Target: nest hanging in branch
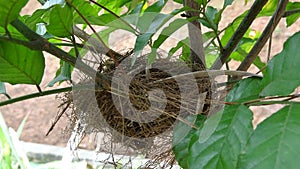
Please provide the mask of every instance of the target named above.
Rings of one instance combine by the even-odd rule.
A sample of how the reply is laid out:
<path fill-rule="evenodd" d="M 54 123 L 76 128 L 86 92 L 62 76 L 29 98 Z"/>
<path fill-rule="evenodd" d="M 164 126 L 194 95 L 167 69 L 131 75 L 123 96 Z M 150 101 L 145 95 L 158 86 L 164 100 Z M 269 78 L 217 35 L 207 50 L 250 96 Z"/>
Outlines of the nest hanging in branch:
<path fill-rule="evenodd" d="M 113 66 L 98 67 L 98 75 L 107 77 L 108 84 L 110 84 L 109 89 L 103 88 L 101 83 L 96 82 L 95 93 L 97 104 L 101 114 L 109 126 L 120 134 L 128 137 L 140 139 L 154 137 L 159 135 L 167 131 L 171 130 L 176 120 L 182 121 L 187 116 L 191 114 L 197 114 L 199 106 L 199 94 L 209 90 L 210 86 L 210 79 L 196 78 L 193 76 L 180 76 L 180 78 L 175 78 L 179 74 L 190 73 L 190 69 L 188 69 L 184 63 L 176 62 L 172 62 L 166 59 L 160 59 L 156 61 L 156 66 L 146 67 L 146 57 L 138 58 L 134 66 L 119 65 L 118 70 Z"/>

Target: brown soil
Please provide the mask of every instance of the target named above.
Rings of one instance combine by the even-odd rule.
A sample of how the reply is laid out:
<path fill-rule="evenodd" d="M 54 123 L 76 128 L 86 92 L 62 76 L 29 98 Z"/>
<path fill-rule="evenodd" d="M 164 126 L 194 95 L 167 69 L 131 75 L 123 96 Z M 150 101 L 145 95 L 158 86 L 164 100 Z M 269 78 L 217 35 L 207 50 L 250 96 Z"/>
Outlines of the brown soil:
<path fill-rule="evenodd" d="M 56 145 L 65 146 L 68 139 L 68 134 L 64 133 L 66 124 L 68 120 L 66 116 L 63 116 L 49 136 L 45 136 L 54 118 L 59 110 L 58 108 L 59 102 L 54 95 L 51 96 L 41 97 L 1 107 L 0 109 L 8 125 L 16 130 L 22 120 L 28 113 L 28 118 L 21 136 L 21 140 L 32 142 Z M 294 33 L 300 30 L 300 21 L 287 29 L 283 19 L 276 29 L 273 35 L 272 53 L 271 56 L 273 56 L 280 51 L 285 40 Z M 46 53 L 46 66 L 45 75 L 41 85 L 42 90 L 48 90 L 52 88 L 46 86 L 54 77 L 59 64 L 58 59 Z M 35 86 L 25 85 L 6 85 L 8 94 L 13 98 L 34 92 L 38 92 Z M 242 6 L 244 1 L 238 1 L 225 12 L 221 26 L 224 27 L 225 23 L 229 23 L 234 17 L 241 13 L 251 5 L 249 3 L 246 7 Z M 263 120 L 266 117 L 272 112 L 268 107 L 258 109 L 254 108 L 257 115 L 256 122 Z M 252 25 L 252 29 L 263 30 L 268 21 L 268 18 L 260 18 Z M 36 1 L 30 0 L 26 8 L 21 11 L 25 14 L 29 14 L 39 6 Z M 262 61 L 266 61 L 267 51 L 265 47 L 261 53 Z M 91 148 L 94 147 L 87 142 L 81 147 L 87 147 Z M 0 96 L 0 101 L 6 100 L 5 96 Z M 255 67 L 250 70 L 256 72 Z M 220 3 L 220 1 L 211 1 L 214 2 Z M 53 87 L 57 88 L 58 86 Z"/>

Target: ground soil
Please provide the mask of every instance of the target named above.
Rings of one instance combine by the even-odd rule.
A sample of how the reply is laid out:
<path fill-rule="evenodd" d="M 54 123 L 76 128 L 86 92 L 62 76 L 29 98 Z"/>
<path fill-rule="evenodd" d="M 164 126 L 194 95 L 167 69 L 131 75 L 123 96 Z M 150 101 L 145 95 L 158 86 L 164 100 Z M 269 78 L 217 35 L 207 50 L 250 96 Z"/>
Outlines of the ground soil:
<path fill-rule="evenodd" d="M 53 120 L 59 110 L 58 105 L 60 104 L 55 95 L 52 95 L 33 99 L 1 107 L 0 109 L 8 125 L 16 130 L 17 128 L 26 115 L 29 115 L 21 136 L 21 140 L 37 143 L 51 144 L 54 145 L 65 146 L 68 139 L 68 133 L 64 132 L 67 125 L 68 120 L 66 116 L 63 116 L 49 136 L 45 136 L 52 123 Z M 300 30 L 300 21 L 288 28 L 285 27 L 284 18 L 274 32 L 273 37 L 272 51 L 271 56 L 273 56 L 280 51 L 285 40 L 294 33 Z M 46 58 L 46 66 L 45 75 L 41 85 L 42 90 L 48 90 L 52 88 L 46 86 L 54 77 L 59 64 L 59 60 L 49 54 L 45 54 Z M 244 1 L 236 1 L 236 3 L 227 9 L 221 22 L 221 27 L 223 27 L 239 14 L 251 6 L 251 0 L 247 6 L 244 6 Z M 35 86 L 25 85 L 11 85 L 7 84 L 7 93 L 13 98 L 34 92 L 38 92 Z M 261 108 L 253 108 L 256 114 L 255 123 L 261 121 L 271 113 L 275 111 L 274 107 L 271 110 L 268 106 Z M 259 18 L 252 26 L 252 28 L 262 31 L 268 22 L 269 18 Z M 29 3 L 22 12 L 24 14 L 30 14 L 32 11 L 40 6 L 35 0 L 29 0 Z M 261 51 L 262 60 L 266 62 L 267 51 L 266 47 Z M 80 146 L 87 148 L 94 148 L 93 144 L 86 141 Z M 173 9 L 175 5 L 170 4 L 166 9 L 167 10 Z M 217 5 L 221 4 L 220 1 L 213 1 L 211 2 Z M 0 96 L 0 102 L 6 99 L 4 96 Z M 256 68 L 251 68 L 250 71 L 256 72 Z M 231 66 L 236 68 L 237 64 Z M 57 88 L 59 86 L 54 86 L 53 88 Z M 66 86 L 68 84 L 62 84 Z"/>

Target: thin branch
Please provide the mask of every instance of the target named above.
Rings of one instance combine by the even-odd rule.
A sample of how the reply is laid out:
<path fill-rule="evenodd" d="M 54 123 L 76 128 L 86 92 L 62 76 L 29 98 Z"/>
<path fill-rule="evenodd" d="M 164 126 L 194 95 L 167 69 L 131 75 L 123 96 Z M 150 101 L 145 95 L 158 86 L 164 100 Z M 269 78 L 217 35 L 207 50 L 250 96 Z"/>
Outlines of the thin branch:
<path fill-rule="evenodd" d="M 269 61 L 271 56 L 272 42 L 272 33 L 271 33 L 268 46 L 267 60 L 268 63 Z"/>
<path fill-rule="evenodd" d="M 255 19 L 256 17 L 262 9 L 264 5 L 269 1 L 267 0 L 256 0 L 243 20 L 240 24 L 236 31 L 235 31 L 233 35 L 224 48 L 223 52 L 222 50 L 219 56 L 214 63 L 211 68 L 212 69 L 220 69 L 226 61 L 230 55 L 236 47 L 252 23 Z"/>
<path fill-rule="evenodd" d="M 72 43 L 75 51 L 75 54 L 76 58 L 80 57 L 79 51 L 78 48 L 74 34 L 75 33 L 72 33 L 71 38 Z"/>
<path fill-rule="evenodd" d="M 119 64 L 119 62 L 114 54 L 113 54 L 111 49 L 107 46 L 99 35 L 96 31 L 91 25 L 90 23 L 77 8 L 68 0 L 66 0 L 67 4 L 71 6 L 78 14 L 84 21 L 86 23 L 96 36 L 97 38 L 101 43 L 104 48 L 104 53 L 110 57 L 111 58 L 112 58 L 116 66 L 117 65 Z"/>
<path fill-rule="evenodd" d="M 11 23 L 14 27 L 30 41 L 31 42 L 27 43 L 24 40 L 23 42 L 19 40 L 11 40 L 17 42 L 20 44 L 30 46 L 31 49 L 36 50 L 43 50 L 48 52 L 58 57 L 63 60 L 68 62 L 72 65 L 74 66 L 76 63 L 76 59 L 72 56 L 60 49 L 55 46 L 37 34 L 25 25 L 24 23 L 17 19 Z"/>
<path fill-rule="evenodd" d="M 48 130 L 46 134 L 47 137 L 50 133 L 52 131 L 59 120 L 69 107 L 71 103 L 70 101 L 69 104 L 68 102 L 64 109 L 60 112 L 59 113 L 56 117 L 50 128 Z"/>
<path fill-rule="evenodd" d="M 224 49 L 223 44 L 222 46 L 221 39 L 219 37 L 220 33 L 218 32 L 218 28 L 214 28 L 212 23 L 211 22 L 207 17 L 205 12 L 202 13 L 202 14 L 207 23 L 208 23 L 213 30 L 213 31 L 216 36 L 217 41 L 221 52 L 222 51 L 223 51 Z"/>
<path fill-rule="evenodd" d="M 96 31 L 91 25 L 90 23 L 77 8 L 68 0 L 66 0 L 67 4 L 71 6 L 78 14 L 84 21 L 89 27 L 91 29 L 98 39 L 102 44 L 104 47 L 105 51 L 108 51 L 109 49 L 105 44 L 101 37 L 100 37 Z"/>
<path fill-rule="evenodd" d="M 45 96 L 59 93 L 64 92 L 71 91 L 72 89 L 72 87 L 67 87 L 65 88 L 56 89 L 40 92 L 34 93 L 27 95 L 22 96 L 15 98 L 11 99 L 1 102 L 0 103 L 0 107 L 3 106 L 11 104 L 22 101 L 27 100 L 38 97 L 43 96 Z"/>
<path fill-rule="evenodd" d="M 116 59 L 120 60 L 120 59 L 125 57 L 112 49 L 108 49 L 111 51 L 107 52 L 106 51 L 106 50 L 102 43 L 101 43 L 87 33 L 76 26 L 73 26 L 74 34 L 78 37 L 82 39 L 92 45 L 92 47 L 89 47 L 87 46 L 88 49 L 91 50 L 98 52 L 98 53 L 106 55 L 107 53 L 111 53 L 112 55 L 116 57 Z M 109 54 L 108 57 L 110 57 Z"/>
<path fill-rule="evenodd" d="M 300 102 L 296 101 L 262 101 L 264 102 L 260 102 L 248 104 L 244 104 L 244 105 L 249 106 L 264 106 L 268 105 L 281 104 L 281 105 L 286 104 L 300 104 Z"/>
<path fill-rule="evenodd" d="M 285 12 L 282 17 L 287 17 L 294 14 L 300 13 L 300 9 L 293 9 L 295 10 L 290 10 Z"/>
<path fill-rule="evenodd" d="M 281 19 L 283 15 L 285 12 L 286 6 L 288 2 L 288 0 L 280 0 L 280 1 L 275 12 L 260 37 L 255 44 L 249 53 L 239 66 L 237 70 L 246 71 L 250 66 L 253 62 L 272 34 L 272 33 Z"/>
<path fill-rule="evenodd" d="M 112 11 L 104 6 L 93 0 L 88 0 L 91 2 L 102 8 L 107 11 L 111 14 L 117 18 L 122 22 L 132 29 L 133 30 L 135 31 L 135 34 L 136 36 L 141 33 L 137 30 L 138 29 L 133 28 L 130 24 L 123 19 Z"/>

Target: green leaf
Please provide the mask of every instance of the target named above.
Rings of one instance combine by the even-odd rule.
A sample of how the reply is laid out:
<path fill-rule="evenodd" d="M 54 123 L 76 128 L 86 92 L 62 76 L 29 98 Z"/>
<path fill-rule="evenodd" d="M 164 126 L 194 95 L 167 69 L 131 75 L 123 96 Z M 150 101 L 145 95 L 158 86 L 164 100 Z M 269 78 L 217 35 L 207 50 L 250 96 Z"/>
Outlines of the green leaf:
<path fill-rule="evenodd" d="M 110 27 L 106 29 L 101 31 L 102 32 L 98 32 L 98 34 L 107 46 L 109 46 L 109 41 L 110 33 L 115 32 L 113 31 L 117 30 L 117 28 L 111 27 Z M 95 34 L 91 35 L 94 36 L 94 35 Z"/>
<path fill-rule="evenodd" d="M 12 143 L 9 134 L 8 128 L 5 122 L 1 112 L 0 113 L 0 134 L 1 152 L 1 157 L 0 155 L 1 164 L 2 168 L 6 168 L 10 169 L 12 168 L 11 164 L 12 164 L 11 154 L 11 150 L 10 146 Z"/>
<path fill-rule="evenodd" d="M 167 27 L 164 28 L 158 38 L 154 41 L 153 46 L 153 48 L 159 48 L 162 43 L 176 31 L 188 23 L 194 19 L 188 18 L 190 19 L 176 19 L 170 23 Z"/>
<path fill-rule="evenodd" d="M 19 126 L 17 130 L 17 134 L 18 138 L 19 139 L 21 135 L 24 128 L 24 127 L 29 115 L 29 113 L 26 114 L 26 115 Z"/>
<path fill-rule="evenodd" d="M 145 33 L 145 32 L 149 31 L 149 27 L 154 24 L 152 23 L 154 22 L 158 22 L 158 18 L 156 17 L 159 17 L 164 14 L 160 13 L 160 12 L 165 5 L 167 1 L 163 0 L 160 0 L 151 5 L 152 6 L 147 7 L 142 16 L 138 18 L 138 21 L 136 25 L 138 29 L 139 29 L 141 33 Z M 172 15 L 176 15 L 175 13 Z"/>
<path fill-rule="evenodd" d="M 6 29 L 9 31 L 11 37 L 21 40 L 27 40 L 27 38 L 23 35 L 16 29 L 12 26 L 10 25 L 8 25 Z M 4 28 L 0 27 L 0 35 L 2 36 L 6 36 L 6 30 Z"/>
<path fill-rule="evenodd" d="M 181 4 L 183 4 L 183 0 L 172 0 L 175 2 Z"/>
<path fill-rule="evenodd" d="M 45 21 L 48 21 L 49 19 L 50 10 L 44 9 L 39 9 L 35 11 L 34 12 L 31 16 L 30 16 L 24 19 L 26 20 L 24 21 L 26 25 L 30 28 L 35 31 L 37 30 L 37 24 L 44 23 L 49 23 Z"/>
<path fill-rule="evenodd" d="M 51 9 L 49 25 L 47 27 L 48 32 L 56 36 L 61 37 L 67 37 L 71 35 L 72 34 L 73 20 L 73 15 L 71 7 L 70 7 L 66 5 L 63 7 L 60 6 L 62 5 L 56 5 Z"/>
<path fill-rule="evenodd" d="M 233 20 L 235 21 L 231 22 L 233 23 L 231 24 L 225 28 L 225 32 L 221 39 L 221 42 L 223 46 L 227 46 L 226 45 L 230 39 L 233 35 L 236 30 L 242 21 L 245 16 L 246 16 L 247 12 L 246 10 L 245 12 Z"/>
<path fill-rule="evenodd" d="M 207 27 L 213 29 L 217 29 L 218 26 L 217 26 L 221 18 L 220 19 L 220 14 L 219 17 L 217 17 L 218 11 L 217 9 L 211 6 L 208 6 L 206 10 L 205 17 L 207 18 L 203 18 L 199 19 L 202 24 Z"/>
<path fill-rule="evenodd" d="M 148 43 L 150 39 L 153 35 L 155 33 L 145 33 L 137 37 L 135 44 L 134 51 L 135 55 L 132 62 L 132 66 L 134 64 L 135 60 L 140 52 L 141 52 Z"/>
<path fill-rule="evenodd" d="M 218 54 L 217 53 L 219 48 L 215 49 L 217 47 L 212 47 L 214 48 L 213 51 L 209 52 L 207 52 L 207 49 L 211 48 L 209 47 L 205 49 L 205 56 L 206 60 L 205 58 L 207 68 L 209 69 L 213 64 L 218 57 Z"/>
<path fill-rule="evenodd" d="M 244 38 L 246 37 L 242 38 L 240 42 L 233 53 L 230 56 L 230 58 L 234 59 L 234 60 L 242 62 L 251 50 L 253 46 L 254 46 L 256 41 L 249 38 Z M 265 67 L 266 65 L 266 64 L 262 62 L 259 56 L 257 57 L 256 57 L 253 63 L 258 69 L 261 69 Z"/>
<path fill-rule="evenodd" d="M 231 105 L 229 106 L 225 106 L 224 112 L 220 112 L 207 119 L 207 120 L 201 130 L 199 130 L 195 133 L 190 144 L 188 159 L 188 165 L 190 169 L 206 169 L 210 168 L 227 169 L 231 169 L 236 168 L 237 164 L 238 156 L 242 151 L 253 130 L 252 123 L 252 112 L 246 107 L 242 105 Z M 206 124 L 208 127 L 205 128 Z"/>
<path fill-rule="evenodd" d="M 216 33 L 215 35 L 214 31 L 207 31 L 209 32 L 205 32 L 202 36 L 203 40 L 203 43 L 207 42 L 207 41 L 216 37 Z"/>
<path fill-rule="evenodd" d="M 94 16 L 86 17 L 86 18 L 89 22 L 91 25 L 95 25 L 111 27 L 117 29 L 122 29 L 133 33 L 136 31 L 123 22 L 118 18 L 111 14 L 103 14 L 100 16 Z M 80 19 L 79 21 L 78 18 L 75 22 L 78 24 L 87 24 L 82 20 Z M 126 16 L 121 18 L 125 21 L 128 19 L 130 19 L 133 17 L 137 15 L 135 15 L 133 16 Z"/>
<path fill-rule="evenodd" d="M 143 6 L 144 6 L 146 1 L 142 2 L 144 3 L 139 3 L 133 10 L 129 12 L 130 16 L 132 14 L 138 14 L 142 13 Z"/>
<path fill-rule="evenodd" d="M 291 26 L 291 25 L 297 21 L 300 16 L 300 15 L 299 11 L 298 13 L 296 13 L 287 17 L 286 20 L 287 27 Z M 300 2 L 290 2 L 287 4 L 286 11 L 295 10 L 299 10 L 300 8 Z"/>
<path fill-rule="evenodd" d="M 180 166 L 184 168 L 188 168 L 187 160 L 188 150 L 188 146 L 191 139 L 193 135 L 197 130 L 191 128 L 191 126 L 185 123 L 181 122 L 175 127 L 174 132 L 173 139 L 172 141 L 173 151 L 175 155 L 176 159 Z M 195 126 L 200 128 L 200 126 L 202 126 L 206 118 L 206 117 L 202 115 L 198 115 L 196 118 L 193 116 L 189 116 L 184 120 L 190 123 L 195 125 Z"/>
<path fill-rule="evenodd" d="M 225 0 L 223 5 L 223 9 L 225 9 L 227 6 L 232 4 L 234 0 Z"/>
<path fill-rule="evenodd" d="M 131 1 L 129 0 L 113 0 L 115 1 L 107 0 L 98 0 L 97 2 L 102 5 L 104 6 L 113 12 L 118 15 L 120 15 L 121 11 L 122 13 L 122 7 L 127 3 Z M 104 13 L 109 13 L 106 11 L 104 11 Z"/>
<path fill-rule="evenodd" d="M 7 94 L 5 84 L 2 82 L 0 82 L 0 94 L 6 95 L 5 96 L 9 99 L 11 99 L 11 97 Z"/>
<path fill-rule="evenodd" d="M 27 4 L 28 0 L 8 0 L 10 1 L 4 0 L 0 0 L 0 26 L 6 28 L 9 23 L 18 18 L 20 12 L 23 7 Z"/>
<path fill-rule="evenodd" d="M 98 16 L 99 11 L 100 13 L 100 8 L 98 8 L 98 7 L 94 5 L 93 7 L 90 3 L 91 2 L 79 0 L 73 0 L 72 2 L 72 6 L 73 4 L 80 12 L 84 17 L 97 16 Z M 78 18 L 82 19 L 78 13 L 77 12 L 74 14 L 74 18 Z"/>
<path fill-rule="evenodd" d="M 268 1 L 265 6 L 264 6 L 262 10 L 259 14 L 258 17 L 265 16 L 272 16 L 274 13 L 277 7 L 279 2 L 278 1 L 280 0 L 270 0 L 272 1 Z"/>
<path fill-rule="evenodd" d="M 190 56 L 190 51 L 191 53 L 190 46 L 185 44 L 189 44 L 190 43 L 185 43 L 182 47 L 182 56 L 181 54 L 180 59 L 186 62 L 187 63 L 191 63 Z"/>
<path fill-rule="evenodd" d="M 189 46 L 190 39 L 189 38 L 189 37 L 186 38 L 178 42 L 176 46 L 170 49 L 168 53 L 168 57 L 169 59 L 172 55 L 173 56 L 174 53 L 184 46 L 184 45 Z"/>
<path fill-rule="evenodd" d="M 177 14 L 182 11 L 186 9 L 184 8 L 183 8 L 179 10 L 174 10 L 171 14 L 167 14 L 145 13 L 143 16 L 144 20 L 146 18 L 144 17 L 149 17 L 149 19 L 150 19 L 154 18 L 151 23 L 151 24 L 146 32 L 138 36 L 135 43 L 134 50 L 134 56 L 132 60 L 132 65 L 134 64 L 136 59 L 139 54 L 144 48 L 155 33 L 169 20 Z M 143 21 L 141 17 L 138 22 Z"/>
<path fill-rule="evenodd" d="M 226 101 L 233 102 L 241 102 L 253 100 L 258 98 L 261 91 L 262 90 L 261 83 L 262 80 L 260 78 L 252 77 L 251 78 L 247 78 L 242 80 L 236 85 L 235 86 L 226 97 Z"/>
<path fill-rule="evenodd" d="M 184 19 L 177 19 L 171 22 L 168 26 L 164 28 L 159 36 L 154 42 L 152 47 L 151 52 L 148 57 L 148 64 L 152 64 L 155 60 L 156 56 L 156 52 L 157 50 L 165 40 L 171 36 L 174 32 L 181 28 L 181 27 L 189 22 L 190 19 L 191 20 L 194 18 L 189 18 L 189 20 Z"/>
<path fill-rule="evenodd" d="M 131 12 L 137 9 L 141 9 L 141 7 L 139 6 L 143 5 L 143 0 L 132 0 L 131 2 L 130 0 L 130 5 L 128 11 L 132 11 Z M 141 11 L 139 10 L 138 10 L 136 11 Z"/>
<path fill-rule="evenodd" d="M 294 169 L 299 168 L 300 164 L 299 158 L 300 148 L 299 144 L 300 140 L 300 120 L 300 104 L 294 104 L 285 107 L 262 122 L 257 127 L 249 141 L 243 154 L 240 158 L 238 165 L 238 168 L 245 169 L 281 169 L 285 168 Z"/>
<path fill-rule="evenodd" d="M 283 50 L 269 61 L 267 69 L 264 73 L 264 77 L 262 81 L 264 88 L 260 95 L 263 96 L 286 95 L 287 95 L 294 91 L 300 84 L 300 75 L 297 70 L 299 69 L 300 61 L 300 50 L 299 46 L 300 42 L 300 31 L 292 36 L 285 42 Z"/>
<path fill-rule="evenodd" d="M 44 72 L 45 62 L 42 51 L 33 51 L 23 46 L 15 44 L 8 42 L 0 42 L 0 81 L 9 83 L 14 84 L 40 84 Z"/>
<path fill-rule="evenodd" d="M 168 0 L 160 0 L 156 2 L 152 5 L 148 7 L 145 11 L 145 13 L 149 12 L 153 12 L 156 13 L 160 12 L 165 5 L 167 1 Z"/>
<path fill-rule="evenodd" d="M 61 65 L 59 69 L 58 69 L 56 73 L 56 77 L 50 82 L 49 82 L 48 86 L 51 87 L 53 87 L 55 83 L 60 82 L 71 80 L 71 78 L 72 68 L 70 64 L 64 61 L 61 61 Z"/>

